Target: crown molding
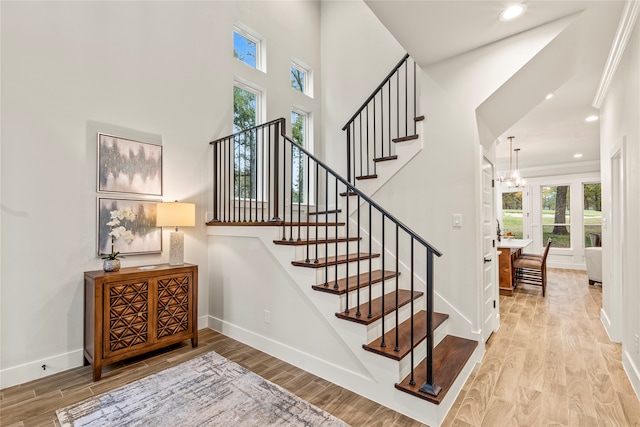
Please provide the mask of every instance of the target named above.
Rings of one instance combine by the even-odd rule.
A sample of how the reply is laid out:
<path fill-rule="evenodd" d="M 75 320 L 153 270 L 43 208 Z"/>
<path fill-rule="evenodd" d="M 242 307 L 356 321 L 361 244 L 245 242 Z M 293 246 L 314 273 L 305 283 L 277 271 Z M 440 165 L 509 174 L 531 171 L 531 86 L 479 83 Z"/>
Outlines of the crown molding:
<path fill-rule="evenodd" d="M 626 2 L 619 23 L 600 82 L 593 101 L 593 107 L 600 108 L 604 99 L 624 53 L 627 43 L 633 31 L 637 17 L 640 12 L 640 0 L 631 0 Z"/>

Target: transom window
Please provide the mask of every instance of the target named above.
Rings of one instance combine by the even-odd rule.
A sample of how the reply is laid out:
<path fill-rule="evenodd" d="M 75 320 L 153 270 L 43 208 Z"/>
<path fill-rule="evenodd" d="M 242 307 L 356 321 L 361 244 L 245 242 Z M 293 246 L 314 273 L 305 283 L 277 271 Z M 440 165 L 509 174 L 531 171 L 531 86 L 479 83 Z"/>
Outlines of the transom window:
<path fill-rule="evenodd" d="M 234 27 L 233 41 L 234 45 L 233 54 L 235 58 L 256 69 L 263 70 L 261 54 L 261 42 L 259 38 L 240 28 Z"/>
<path fill-rule="evenodd" d="M 295 90 L 305 94 L 309 93 L 308 92 L 308 74 L 307 70 L 303 67 L 292 61 L 291 70 L 291 85 Z"/>

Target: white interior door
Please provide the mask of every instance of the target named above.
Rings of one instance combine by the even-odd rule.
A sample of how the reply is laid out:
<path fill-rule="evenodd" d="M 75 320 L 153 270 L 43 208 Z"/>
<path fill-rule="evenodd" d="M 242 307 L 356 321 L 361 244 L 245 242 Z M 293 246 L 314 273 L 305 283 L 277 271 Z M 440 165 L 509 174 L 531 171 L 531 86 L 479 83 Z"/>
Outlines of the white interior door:
<path fill-rule="evenodd" d="M 494 242 L 497 224 L 495 219 L 493 178 L 494 174 L 494 166 L 487 158 L 483 157 L 482 176 L 482 208 L 483 216 L 482 221 L 483 225 L 482 229 L 483 235 L 483 289 L 482 293 L 483 313 L 482 338 L 484 342 L 488 339 L 492 332 L 496 331 L 498 326 L 498 307 L 497 309 L 498 287 L 496 273 L 497 257 Z"/>

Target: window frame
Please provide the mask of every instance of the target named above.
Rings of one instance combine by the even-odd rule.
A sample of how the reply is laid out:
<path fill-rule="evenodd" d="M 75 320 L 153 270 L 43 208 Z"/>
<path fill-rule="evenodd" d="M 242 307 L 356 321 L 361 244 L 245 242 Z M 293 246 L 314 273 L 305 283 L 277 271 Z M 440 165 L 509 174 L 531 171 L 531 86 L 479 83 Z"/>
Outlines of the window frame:
<path fill-rule="evenodd" d="M 255 44 L 256 45 L 255 62 L 255 67 L 239 58 L 235 57 L 239 62 L 243 63 L 252 68 L 266 73 L 266 65 L 265 56 L 264 39 L 255 32 L 237 24 L 233 26 L 233 33 L 238 35 Z M 235 38 L 234 36 L 233 45 L 235 51 Z"/>

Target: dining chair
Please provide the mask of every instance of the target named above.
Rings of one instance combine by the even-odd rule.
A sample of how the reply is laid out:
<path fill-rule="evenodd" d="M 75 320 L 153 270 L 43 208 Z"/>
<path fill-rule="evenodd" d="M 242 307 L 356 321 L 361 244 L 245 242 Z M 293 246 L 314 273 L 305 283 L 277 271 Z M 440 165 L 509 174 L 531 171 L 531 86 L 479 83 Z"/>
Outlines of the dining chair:
<path fill-rule="evenodd" d="M 541 286 L 542 288 L 542 295 L 544 298 L 546 291 L 546 284 L 547 280 L 546 269 L 546 260 L 553 240 L 549 238 L 543 254 L 542 255 L 534 254 L 522 254 L 512 262 L 515 269 L 517 283 L 527 284 Z"/>

